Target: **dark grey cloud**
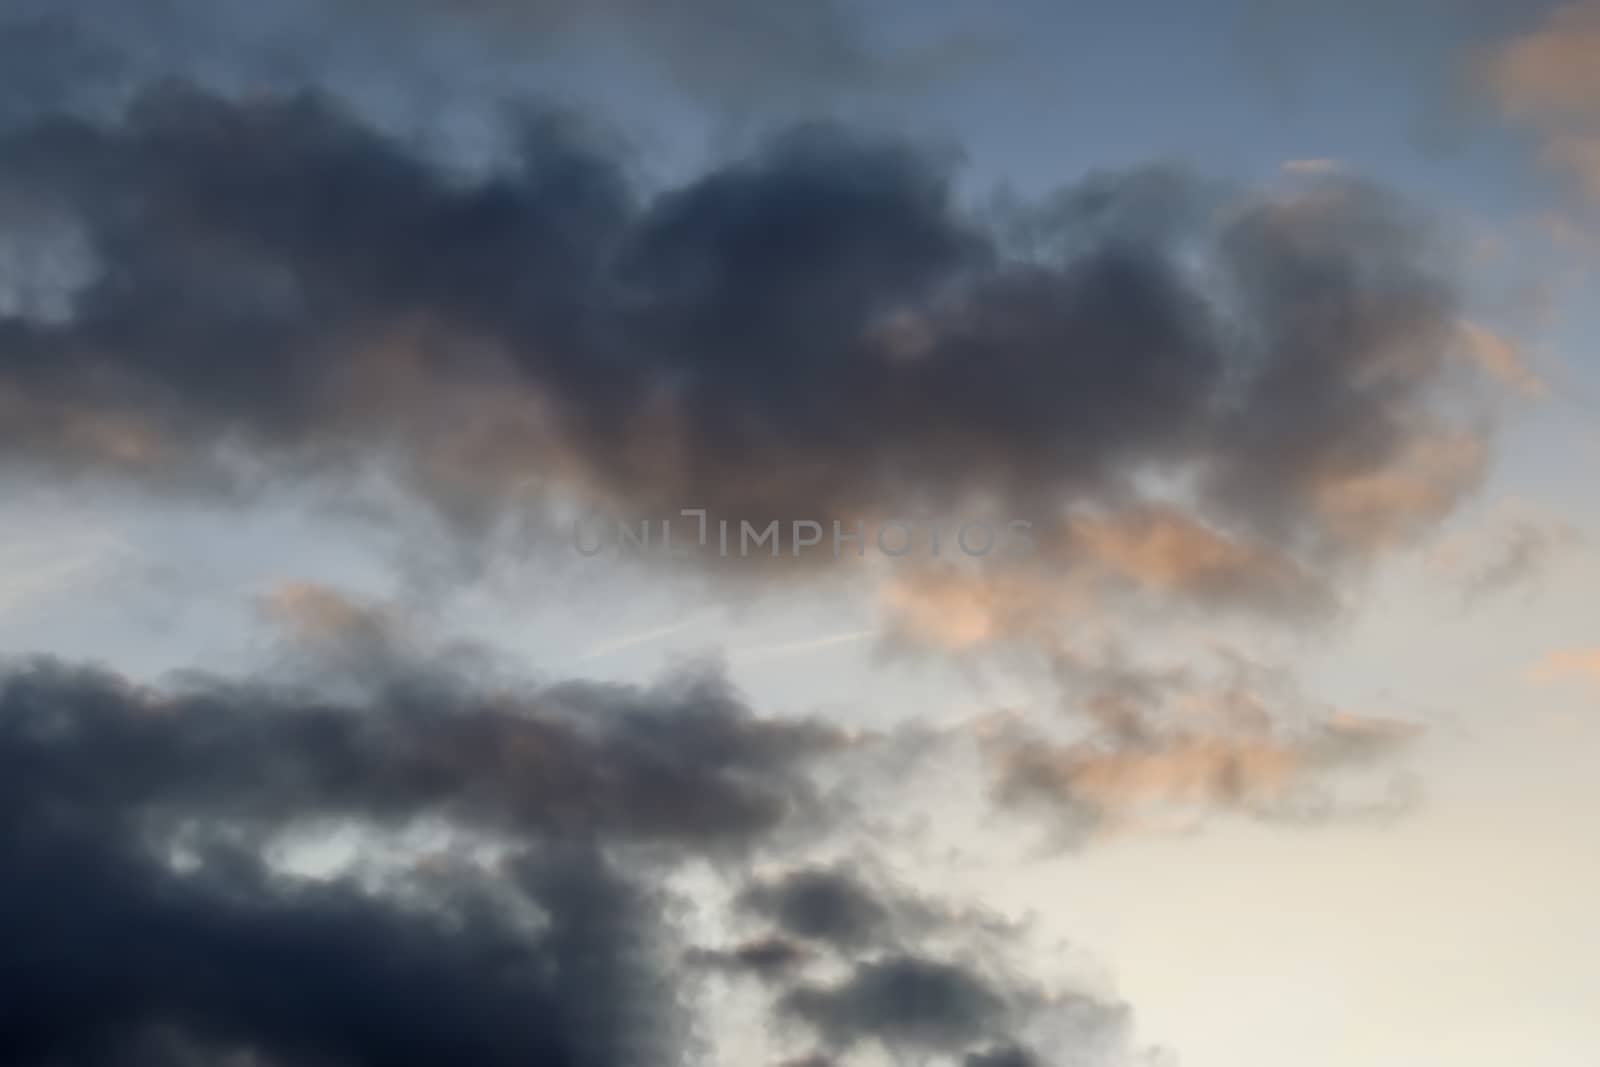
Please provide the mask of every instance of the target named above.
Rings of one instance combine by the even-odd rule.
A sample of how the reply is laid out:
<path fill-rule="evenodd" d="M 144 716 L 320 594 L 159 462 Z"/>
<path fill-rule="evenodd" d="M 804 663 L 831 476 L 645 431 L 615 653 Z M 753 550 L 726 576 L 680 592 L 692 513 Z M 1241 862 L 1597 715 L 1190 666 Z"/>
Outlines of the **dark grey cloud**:
<path fill-rule="evenodd" d="M 735 913 L 764 920 L 774 931 L 731 950 L 701 954 L 709 960 L 762 979 L 777 1018 L 801 1023 L 833 1053 L 845 1054 L 859 1045 L 873 1045 L 895 1056 L 941 1053 L 956 1057 L 1029 1056 L 1028 1042 L 1053 1031 L 1061 1055 L 1083 1056 L 1094 1063 L 1123 1036 L 1126 1008 L 1078 993 L 1048 994 L 1007 951 L 1018 946 L 1021 927 L 982 911 L 951 907 L 950 902 L 913 892 L 872 872 L 869 864 L 836 862 L 828 865 L 804 865 L 753 879 L 734 899 Z M 792 956 L 802 943 L 812 947 L 799 967 Z M 843 975 L 820 981 L 818 975 L 842 966 Z M 758 965 L 739 964 L 746 951 L 758 956 Z M 769 953 L 780 957 L 782 966 L 763 966 Z M 1056 1062 L 1052 1059 L 1020 1059 L 1017 1063 Z M 808 966 L 822 956 L 830 968 Z"/>
<path fill-rule="evenodd" d="M 691 963 L 733 972 L 742 972 L 769 979 L 776 979 L 788 974 L 808 961 L 812 956 L 805 947 L 783 937 L 769 936 L 744 942 L 727 949 L 695 949 L 690 952 L 688 958 Z"/>
<path fill-rule="evenodd" d="M 831 983 L 805 983 L 794 986 L 779 1002 L 779 1010 L 812 1028 L 831 1051 L 843 1054 L 866 1044 L 888 1049 L 893 1054 L 950 1056 L 969 1067 L 1023 1067 L 1056 1062 L 1116 1062 L 1115 1048 L 1126 1033 L 1127 1007 L 1078 994 L 1050 995 L 1011 974 L 991 974 L 968 963 L 911 954 L 892 954 L 859 960 L 845 977 Z M 1037 1052 L 1049 1041 L 1049 1052 Z"/>
<path fill-rule="evenodd" d="M 776 879 L 755 883 L 740 893 L 739 904 L 742 909 L 768 919 L 789 934 L 797 937 L 853 947 L 872 942 L 885 934 L 891 920 L 891 910 L 878 900 L 877 893 L 849 870 L 842 868 L 800 868 Z"/>
<path fill-rule="evenodd" d="M 8 859 L 0 922 L 9 950 L 0 966 L 0 1056 L 13 1065 L 143 1065 L 221 1062 L 233 1055 L 268 1064 L 634 1064 L 678 1062 L 679 1018 L 653 957 L 655 932 L 649 907 L 607 868 L 581 856 L 525 856 L 477 876 L 431 880 L 421 910 L 364 892 L 352 883 L 288 885 L 245 854 L 207 854 L 181 876 L 151 847 L 57 822 L 54 811 L 34 808 L 35 825 L 12 817 L 0 833 Z M 485 893 L 490 878 L 501 879 L 547 922 L 533 935 Z"/>
<path fill-rule="evenodd" d="M 200 678 L 154 690 L 99 671 L 39 660 L 0 674 L 0 845 L 8 870 L 0 891 L 0 1059 L 26 1067 L 213 1063 L 233 1056 L 264 1064 L 550 1063 L 605 1067 L 693 1062 L 703 1036 L 690 994 L 697 971 L 759 978 L 778 1022 L 798 1023 L 838 1050 L 869 1040 L 897 1050 L 1008 1047 L 1046 1002 L 1014 966 L 981 966 L 983 926 L 836 865 L 751 881 L 741 859 L 783 845 L 782 828 L 817 815 L 804 768 L 840 740 L 815 724 L 758 720 L 714 678 L 641 689 L 570 684 L 516 690 L 472 688 L 469 678 L 383 672 L 368 705 L 328 701 L 291 687 Z M 666 876 L 684 861 L 703 861 L 755 887 L 733 917 L 767 917 L 781 929 L 720 948 L 685 948 Z M 438 844 L 313 875 L 280 860 L 282 847 L 353 833 L 371 842 L 426 826 Z M 829 984 L 812 979 L 809 966 L 823 943 L 847 976 Z M 892 937 L 870 929 L 875 914 L 893 916 Z M 837 940 L 864 922 L 862 942 Z M 948 954 L 952 940 L 968 946 L 959 962 Z M 1106 1020 L 1120 1019 L 1122 1008 L 1101 1004 Z"/>
<path fill-rule="evenodd" d="M 168 822 L 201 804 L 244 825 L 280 826 L 284 820 L 353 817 L 400 825 L 428 813 L 456 814 L 480 830 L 567 838 L 739 848 L 815 806 L 803 770 L 806 761 L 844 743 L 835 731 L 820 724 L 758 719 L 716 678 L 691 679 L 654 691 L 615 686 L 560 685 L 523 695 L 460 691 L 450 683 L 391 686 L 368 707 L 335 706 L 254 686 L 211 686 L 152 698 L 133 692 L 113 677 L 44 664 L 7 675 L 0 689 L 0 761 L 7 812 L 58 811 L 75 819 Z"/>
<path fill-rule="evenodd" d="M 958 965 L 906 956 L 895 956 L 858 965 L 847 978 L 837 984 L 804 986 L 790 991 L 782 1001 L 782 1010 L 810 1024 L 832 1045 L 845 1049 L 869 1039 L 922 1049 L 957 1052 L 1011 1024 L 1014 1009 L 1005 996 L 980 976 Z"/>
<path fill-rule="evenodd" d="M 1017 1046 L 999 1046 L 991 1049 L 970 1053 L 963 1060 L 964 1067 L 1037 1067 L 1040 1061 L 1029 1051 Z"/>
<path fill-rule="evenodd" d="M 921 944 L 931 934 L 954 931 L 973 936 L 1004 939 L 1018 932 L 1018 927 L 980 909 L 957 909 L 935 896 L 924 895 L 875 871 L 870 865 L 859 861 L 800 865 L 752 879 L 733 900 L 736 911 L 772 925 L 784 935 L 828 947 L 831 951 L 849 956 L 887 947 Z M 877 746 L 893 758 L 904 756 L 917 739 L 894 736 L 876 739 Z"/>
<path fill-rule="evenodd" d="M 1 894 L 0 1060 L 21 1065 L 202 1063 L 245 1054 L 264 1064 L 530 1063 L 610 1065 L 680 1063 L 689 1042 L 689 1017 L 672 984 L 659 887 L 611 853 L 630 842 L 664 840 L 694 851 L 755 842 L 785 816 L 793 761 L 815 748 L 816 734 L 763 727 L 714 685 L 673 694 L 560 686 L 529 704 L 486 695 L 476 707 L 448 700 L 448 688 L 389 696 L 375 708 L 341 708 L 253 684 L 192 683 L 184 694 L 149 691 L 102 673 L 45 663 L 11 669 L 0 681 L 0 849 L 8 858 Z M 452 852 L 417 856 L 412 867 L 375 883 L 360 874 L 301 878 L 262 858 L 269 841 L 333 821 L 377 828 L 434 820 L 506 844 L 499 860 Z"/>
<path fill-rule="evenodd" d="M 94 265 L 59 321 L 19 314 L 0 319 L 0 397 L 14 412 L 3 433 L 7 459 L 186 485 L 271 475 L 329 479 L 380 456 L 423 496 L 469 527 L 554 490 L 631 515 L 670 515 L 696 505 L 736 521 L 902 515 L 982 496 L 1016 515 L 1136 503 L 1135 472 L 1157 470 L 1195 483 L 1197 513 L 1219 531 L 1313 558 L 1365 553 L 1434 521 L 1477 481 L 1482 440 L 1439 407 L 1450 380 L 1453 294 L 1425 227 L 1388 194 L 1358 182 L 1335 182 L 1289 199 L 1227 192 L 1169 171 L 1098 175 L 1025 219 L 1029 250 L 959 207 L 946 167 L 914 149 L 822 125 L 790 129 L 759 151 L 670 189 L 642 193 L 613 154 L 576 122 L 541 119 L 518 129 L 519 158 L 487 177 L 449 174 L 427 156 L 310 94 L 237 101 L 178 86 L 143 95 L 122 120 L 108 124 L 50 115 L 0 138 L 3 192 L 78 241 Z"/>

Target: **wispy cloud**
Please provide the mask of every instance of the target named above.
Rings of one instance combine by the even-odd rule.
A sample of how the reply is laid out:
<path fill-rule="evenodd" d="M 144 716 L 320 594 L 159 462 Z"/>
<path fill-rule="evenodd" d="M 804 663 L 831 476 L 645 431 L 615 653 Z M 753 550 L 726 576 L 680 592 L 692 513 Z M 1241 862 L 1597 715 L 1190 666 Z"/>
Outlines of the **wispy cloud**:
<path fill-rule="evenodd" d="M 1514 498 L 1497 505 L 1483 520 L 1456 532 L 1433 548 L 1427 560 L 1430 572 L 1459 589 L 1463 602 L 1469 605 L 1485 597 L 1520 589 L 1531 591 L 1552 567 L 1587 546 L 1587 538 L 1582 530 Z"/>

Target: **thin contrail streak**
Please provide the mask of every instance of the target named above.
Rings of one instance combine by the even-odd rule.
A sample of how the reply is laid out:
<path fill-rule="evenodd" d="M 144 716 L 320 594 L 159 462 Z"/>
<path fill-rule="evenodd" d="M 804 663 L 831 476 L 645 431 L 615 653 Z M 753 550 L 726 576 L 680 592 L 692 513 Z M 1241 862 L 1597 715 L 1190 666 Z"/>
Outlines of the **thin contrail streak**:
<path fill-rule="evenodd" d="M 797 641 L 738 649 L 731 654 L 730 659 L 737 660 L 766 659 L 802 653 L 843 644 L 864 640 L 877 635 L 877 630 L 868 629 L 845 632 Z"/>
<path fill-rule="evenodd" d="M 584 662 L 666 637 L 701 623 L 704 619 L 703 615 L 690 617 L 674 623 L 639 633 L 628 635 L 591 646 L 577 661 Z"/>

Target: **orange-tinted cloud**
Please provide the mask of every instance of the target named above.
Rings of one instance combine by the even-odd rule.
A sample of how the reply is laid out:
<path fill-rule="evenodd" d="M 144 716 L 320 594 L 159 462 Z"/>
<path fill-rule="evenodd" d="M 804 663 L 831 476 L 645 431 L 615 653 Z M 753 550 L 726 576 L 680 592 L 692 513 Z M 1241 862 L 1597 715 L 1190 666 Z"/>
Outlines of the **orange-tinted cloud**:
<path fill-rule="evenodd" d="M 883 585 L 881 601 L 889 634 L 895 640 L 952 651 L 962 651 L 997 642 L 1032 641 L 1049 646 L 1060 625 L 1083 616 L 1094 601 L 1090 590 L 1081 583 L 1058 581 L 1020 570 L 991 574 L 948 567 L 928 567 L 897 574 Z"/>
<path fill-rule="evenodd" d="M 1486 77 L 1500 107 L 1506 117 L 1535 127 L 1545 136 L 1543 151 L 1546 161 L 1569 170 L 1587 195 L 1600 201 L 1600 1 L 1578 0 L 1552 13 L 1542 25 L 1505 44 L 1487 64 Z"/>
<path fill-rule="evenodd" d="M 333 643 L 385 639 L 395 629 L 395 620 L 381 609 L 358 603 L 340 591 L 313 582 L 289 581 L 280 584 L 262 597 L 261 606 L 265 616 L 283 627 L 291 636 L 303 641 Z"/>
<path fill-rule="evenodd" d="M 1247 661 L 1233 660 L 1221 678 L 1204 679 L 1187 669 L 1152 671 L 1112 661 L 1095 665 L 1069 660 L 1062 663 L 1067 711 L 1085 713 L 1096 726 L 1088 735 L 1065 741 L 1049 738 L 1017 717 L 985 723 L 979 737 L 995 777 L 996 794 L 1003 803 L 1042 805 L 1079 833 L 1102 833 L 1115 828 L 1149 823 L 1195 825 L 1212 812 L 1233 811 L 1273 818 L 1303 818 L 1391 809 L 1398 801 L 1393 793 L 1353 804 L 1339 792 L 1355 772 L 1382 764 L 1421 732 L 1416 725 L 1308 705 L 1283 686 L 1283 679 Z"/>
<path fill-rule="evenodd" d="M 1013 804 L 1042 803 L 1068 817 L 1080 831 L 1099 833 L 1147 824 L 1194 826 L 1214 812 L 1230 811 L 1278 819 L 1306 818 L 1387 809 L 1399 799 L 1391 779 L 1379 799 L 1345 806 L 1337 799 L 1331 777 L 1342 768 L 1354 767 L 1390 753 L 1414 735 L 1414 729 L 1400 724 L 1353 725 L 1331 717 L 1314 733 L 1298 740 L 1263 736 L 1182 736 L 1110 750 L 1093 742 L 1060 745 L 1032 737 L 1012 736 L 1005 744 L 989 746 L 999 800 Z"/>
<path fill-rule="evenodd" d="M 1482 324 L 1464 320 L 1461 324 L 1464 347 L 1469 358 L 1486 374 L 1521 396 L 1533 399 L 1543 398 L 1549 395 L 1549 387 L 1529 364 L 1526 353 L 1514 342 Z"/>
<path fill-rule="evenodd" d="M 1489 456 L 1488 442 L 1479 434 L 1464 430 L 1443 430 L 1433 434 L 1419 434 L 1411 439 L 1396 462 L 1380 470 L 1330 473 L 1318 482 L 1314 494 L 1316 506 L 1328 528 L 1344 543 L 1374 552 L 1384 546 L 1414 537 L 1441 520 L 1465 492 L 1482 482 Z"/>
<path fill-rule="evenodd" d="M 1057 652 L 1064 632 L 1096 628 L 1107 614 L 1134 603 L 1167 613 L 1175 610 L 1236 611 L 1298 621 L 1328 615 L 1338 603 L 1329 575 L 1318 574 L 1269 544 L 1229 535 L 1170 505 L 1135 505 L 1119 511 L 1074 516 L 1049 529 L 1036 530 L 1037 551 L 1030 555 L 966 569 L 952 564 L 902 568 L 885 582 L 880 597 L 890 635 L 911 644 L 958 651 L 995 643 L 1022 642 Z"/>
<path fill-rule="evenodd" d="M 1552 651 L 1531 668 L 1529 674 L 1530 680 L 1542 684 L 1564 679 L 1581 679 L 1600 686 L 1600 648 L 1588 649 L 1569 649 Z"/>
<path fill-rule="evenodd" d="M 1322 582 L 1291 556 L 1268 545 L 1231 536 L 1169 506 L 1150 506 L 1099 517 L 1077 519 L 1067 524 L 1064 551 L 1094 565 L 1108 575 L 1130 582 L 1142 589 L 1213 605 L 1239 606 L 1245 604 L 1284 614 L 1315 613 L 1331 607 L 1332 595 Z"/>

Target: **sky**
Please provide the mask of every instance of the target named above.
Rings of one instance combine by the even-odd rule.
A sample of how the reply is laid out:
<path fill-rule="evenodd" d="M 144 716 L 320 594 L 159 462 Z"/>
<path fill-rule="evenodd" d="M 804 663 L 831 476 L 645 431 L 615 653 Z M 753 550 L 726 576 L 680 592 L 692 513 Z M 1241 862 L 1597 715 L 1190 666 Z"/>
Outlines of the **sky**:
<path fill-rule="evenodd" d="M 23 1067 L 373 1067 L 532 1063 L 563 1067 L 1587 1067 L 1600 1045 L 1600 777 L 1599 457 L 1600 5 L 1591 0 L 1219 0 L 1047 3 L 483 0 L 0 0 L 0 944 L 0 1060 Z"/>

